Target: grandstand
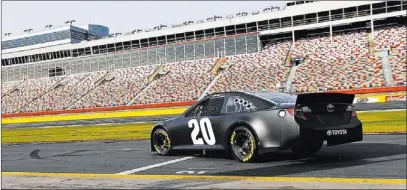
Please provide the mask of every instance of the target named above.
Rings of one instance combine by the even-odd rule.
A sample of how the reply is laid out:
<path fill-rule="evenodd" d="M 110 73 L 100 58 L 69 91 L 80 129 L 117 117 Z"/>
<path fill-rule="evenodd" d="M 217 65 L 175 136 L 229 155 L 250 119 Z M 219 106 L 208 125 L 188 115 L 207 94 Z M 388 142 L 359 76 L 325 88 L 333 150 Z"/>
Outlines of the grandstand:
<path fill-rule="evenodd" d="M 259 14 L 255 12 L 251 15 L 234 17 L 229 15 L 223 19 L 210 19 L 205 22 L 187 23 L 173 28 L 150 30 L 107 38 L 86 41 L 81 43 L 70 43 L 32 48 L 22 47 L 2 51 L 2 113 L 32 112 L 52 110 L 71 109 L 196 100 L 208 93 L 238 90 L 283 90 L 298 93 L 335 90 L 385 87 L 406 85 L 406 15 L 407 5 L 406 1 L 347 1 L 340 2 L 302 1 L 286 2 L 286 7 L 277 11 L 267 10 Z"/>

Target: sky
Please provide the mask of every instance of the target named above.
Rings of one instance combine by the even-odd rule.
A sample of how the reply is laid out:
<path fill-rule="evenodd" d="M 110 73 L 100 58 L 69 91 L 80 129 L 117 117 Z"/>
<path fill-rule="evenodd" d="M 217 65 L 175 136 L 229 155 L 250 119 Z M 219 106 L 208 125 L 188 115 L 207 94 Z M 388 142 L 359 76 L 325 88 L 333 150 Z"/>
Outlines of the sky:
<path fill-rule="evenodd" d="M 11 33 L 15 35 L 23 33 L 23 30 L 31 28 L 34 30 L 44 30 L 46 25 L 50 24 L 54 27 L 63 26 L 66 20 L 75 20 L 74 25 L 97 24 L 103 25 L 109 27 L 111 33 L 123 33 L 132 31 L 136 29 L 143 29 L 152 28 L 160 24 L 166 24 L 169 28 L 173 24 L 180 24 L 188 20 L 204 20 L 215 15 L 223 16 L 224 19 L 227 15 L 235 15 L 240 12 L 247 12 L 250 14 L 254 11 L 262 11 L 265 7 L 276 6 L 283 8 L 284 1 L 2 1 L 2 33 Z"/>

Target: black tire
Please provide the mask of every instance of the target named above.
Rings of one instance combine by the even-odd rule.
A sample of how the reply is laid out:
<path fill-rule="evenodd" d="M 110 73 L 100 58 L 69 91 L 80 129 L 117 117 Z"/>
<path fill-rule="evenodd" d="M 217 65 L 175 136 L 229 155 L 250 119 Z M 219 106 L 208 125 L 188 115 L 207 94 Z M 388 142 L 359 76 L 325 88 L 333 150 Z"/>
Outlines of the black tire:
<path fill-rule="evenodd" d="M 171 155 L 173 152 L 172 148 L 171 141 L 168 134 L 164 129 L 160 128 L 155 130 L 152 136 L 152 140 L 153 146 L 156 152 L 161 155 L 166 156 Z"/>
<path fill-rule="evenodd" d="M 246 127 L 237 127 L 232 130 L 232 131 L 229 137 L 230 149 L 231 152 L 234 158 L 240 162 L 245 163 L 254 161 L 257 157 L 258 156 L 258 152 L 257 141 L 253 133 Z"/>
<path fill-rule="evenodd" d="M 309 141 L 299 140 L 292 148 L 291 146 L 291 151 L 295 154 L 299 156 L 311 156 L 318 152 L 322 147 L 323 145 L 323 140 L 315 140 Z"/>

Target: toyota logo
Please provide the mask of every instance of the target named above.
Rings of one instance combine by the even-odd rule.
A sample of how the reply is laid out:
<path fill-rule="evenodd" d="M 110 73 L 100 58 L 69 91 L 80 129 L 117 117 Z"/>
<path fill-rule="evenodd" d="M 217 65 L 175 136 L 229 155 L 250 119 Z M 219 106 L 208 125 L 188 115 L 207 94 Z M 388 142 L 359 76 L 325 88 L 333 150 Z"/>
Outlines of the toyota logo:
<path fill-rule="evenodd" d="M 332 104 L 328 104 L 330 105 L 326 105 L 328 106 L 326 107 L 328 112 L 333 112 L 334 110 L 334 106 Z"/>
<path fill-rule="evenodd" d="M 332 133 L 332 132 L 333 131 L 329 130 L 326 132 L 329 137 Z"/>

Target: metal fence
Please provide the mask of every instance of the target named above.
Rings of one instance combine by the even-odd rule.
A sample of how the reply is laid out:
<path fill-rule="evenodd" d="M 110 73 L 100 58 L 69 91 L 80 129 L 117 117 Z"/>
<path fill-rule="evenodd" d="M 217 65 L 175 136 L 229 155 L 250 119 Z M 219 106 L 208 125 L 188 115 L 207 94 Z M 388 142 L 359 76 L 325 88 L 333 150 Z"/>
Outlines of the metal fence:
<path fill-rule="evenodd" d="M 219 53 L 227 56 L 259 52 L 259 38 L 257 34 L 251 34 L 220 39 L 171 45 L 143 49 L 93 55 L 85 57 L 61 60 L 49 61 L 2 67 L 2 82 L 28 79 L 43 78 L 47 77 L 64 75 L 86 73 L 91 72 L 108 70 L 112 68 L 116 69 L 158 64 L 163 58 L 167 63 L 217 57 Z"/>

